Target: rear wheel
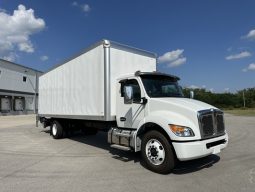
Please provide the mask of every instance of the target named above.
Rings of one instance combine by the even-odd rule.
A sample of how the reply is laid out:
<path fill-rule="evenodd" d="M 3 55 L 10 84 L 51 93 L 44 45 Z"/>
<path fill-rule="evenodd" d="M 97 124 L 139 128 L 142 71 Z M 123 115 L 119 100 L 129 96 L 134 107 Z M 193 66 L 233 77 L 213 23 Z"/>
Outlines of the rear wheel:
<path fill-rule="evenodd" d="M 144 163 L 147 168 L 153 171 L 158 173 L 165 174 L 169 173 L 173 170 L 176 161 L 173 149 L 171 145 L 165 136 L 161 133 L 153 130 L 154 131 L 150 131 L 145 134 L 142 140 L 142 150 L 141 148 L 142 158 Z"/>
<path fill-rule="evenodd" d="M 62 126 L 59 122 L 55 120 L 55 122 L 54 120 L 51 126 L 51 134 L 54 139 L 59 139 L 63 137 L 63 133 L 64 131 Z"/>

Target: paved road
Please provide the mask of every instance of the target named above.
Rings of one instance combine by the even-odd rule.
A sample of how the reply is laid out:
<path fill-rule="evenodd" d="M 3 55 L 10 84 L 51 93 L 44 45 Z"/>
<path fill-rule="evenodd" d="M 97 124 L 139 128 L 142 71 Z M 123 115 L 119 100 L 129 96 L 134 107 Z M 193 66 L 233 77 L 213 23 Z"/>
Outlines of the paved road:
<path fill-rule="evenodd" d="M 139 155 L 110 149 L 106 141 L 106 133 L 100 133 L 96 136 L 86 136 L 76 135 L 67 139 L 55 140 L 50 137 L 48 129 L 35 128 L 34 123 L 34 116 L 0 117 L 0 191 L 8 192 L 9 191 L 26 192 L 45 191 L 49 192 L 54 191 L 105 191 L 109 192 L 132 191 L 142 191 L 146 192 L 153 191 L 187 191 L 202 192 L 207 191 L 218 192 L 239 192 L 244 191 L 255 192 L 255 117 L 239 117 L 226 115 L 226 123 L 230 139 L 229 146 L 218 156 L 214 155 L 202 159 L 181 163 L 174 171 L 174 173 L 167 175 L 160 175 L 149 171 L 142 166 L 139 161 Z"/>

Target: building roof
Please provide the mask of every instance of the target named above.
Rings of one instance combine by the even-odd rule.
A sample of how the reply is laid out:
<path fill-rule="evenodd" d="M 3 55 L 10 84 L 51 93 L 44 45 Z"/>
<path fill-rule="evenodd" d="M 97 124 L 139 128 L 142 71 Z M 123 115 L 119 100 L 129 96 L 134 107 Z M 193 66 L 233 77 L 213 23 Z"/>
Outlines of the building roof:
<path fill-rule="evenodd" d="M 43 72 L 29 67 L 19 64 L 9 61 L 5 60 L 0 58 L 0 62 L 8 63 L 9 64 L 20 67 L 21 68 L 22 68 L 36 72 L 40 73 L 44 73 Z"/>

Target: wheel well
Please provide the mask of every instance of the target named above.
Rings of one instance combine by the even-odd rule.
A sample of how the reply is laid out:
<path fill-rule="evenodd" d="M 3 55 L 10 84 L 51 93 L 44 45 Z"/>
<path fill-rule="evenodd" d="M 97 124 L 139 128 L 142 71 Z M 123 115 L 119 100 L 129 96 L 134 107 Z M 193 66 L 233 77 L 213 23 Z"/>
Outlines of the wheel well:
<path fill-rule="evenodd" d="M 144 124 L 139 130 L 137 134 L 137 137 L 140 139 L 142 139 L 142 135 L 143 135 L 149 131 L 154 130 L 158 131 L 159 132 L 165 136 L 169 142 L 173 149 L 174 154 L 176 159 L 177 159 L 177 157 L 174 147 L 173 147 L 171 139 L 167 133 L 162 127 L 155 123 L 147 122 L 149 123 Z"/>
<path fill-rule="evenodd" d="M 158 124 L 149 122 L 149 123 L 144 124 L 139 130 L 137 134 L 140 137 L 149 131 L 154 130 L 155 130 L 161 133 L 167 138 L 170 143 L 171 143 L 171 140 L 169 136 L 165 130 L 160 126 Z"/>

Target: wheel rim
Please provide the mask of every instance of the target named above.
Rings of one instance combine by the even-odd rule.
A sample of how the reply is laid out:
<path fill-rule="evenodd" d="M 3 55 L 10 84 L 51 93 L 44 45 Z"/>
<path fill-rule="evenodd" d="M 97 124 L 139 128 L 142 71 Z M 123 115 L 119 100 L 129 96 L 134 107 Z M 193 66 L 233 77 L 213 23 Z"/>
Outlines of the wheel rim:
<path fill-rule="evenodd" d="M 159 165 L 163 163 L 165 158 L 165 151 L 163 145 L 156 139 L 152 139 L 148 141 L 146 145 L 146 155 L 150 162 L 154 165 Z"/>
<path fill-rule="evenodd" d="M 57 128 L 56 124 L 53 124 L 52 129 L 52 134 L 55 136 L 57 133 Z"/>

